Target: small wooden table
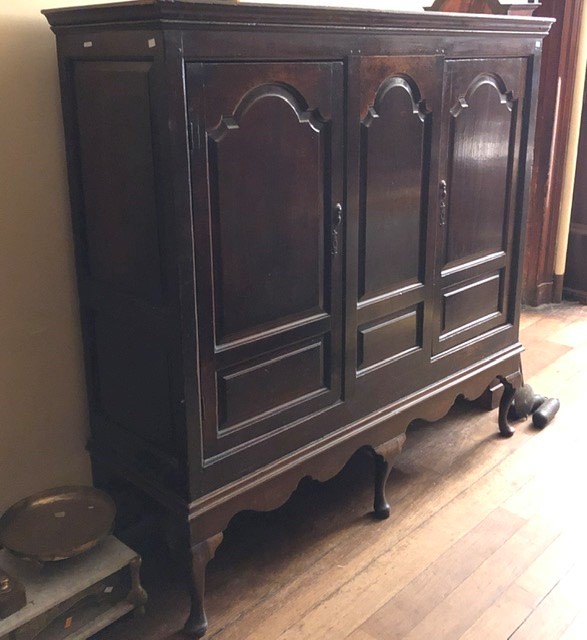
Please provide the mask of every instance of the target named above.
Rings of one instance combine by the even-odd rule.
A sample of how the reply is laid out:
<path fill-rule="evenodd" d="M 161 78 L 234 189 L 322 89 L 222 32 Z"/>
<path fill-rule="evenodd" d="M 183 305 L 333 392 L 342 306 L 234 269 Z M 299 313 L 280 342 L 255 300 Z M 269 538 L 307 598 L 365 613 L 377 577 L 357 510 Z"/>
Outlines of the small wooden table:
<path fill-rule="evenodd" d="M 0 621 L 0 640 L 32 640 L 41 637 L 45 640 L 85 640 L 135 608 L 141 612 L 148 597 L 140 582 L 141 557 L 114 537 L 110 536 L 92 550 L 75 558 L 54 563 L 40 564 L 17 558 L 6 550 L 0 550 L 0 567 L 25 585 L 27 596 L 27 606 Z"/>

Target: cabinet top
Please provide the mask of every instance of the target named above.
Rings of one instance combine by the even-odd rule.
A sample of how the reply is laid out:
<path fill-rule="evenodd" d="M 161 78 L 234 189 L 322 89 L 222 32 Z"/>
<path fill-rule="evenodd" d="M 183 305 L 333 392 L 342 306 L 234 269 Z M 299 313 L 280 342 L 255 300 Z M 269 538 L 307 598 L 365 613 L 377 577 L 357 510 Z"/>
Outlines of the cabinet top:
<path fill-rule="evenodd" d="M 115 23 L 141 23 L 147 26 L 180 27 L 185 24 L 216 26 L 276 27 L 349 30 L 358 29 L 447 33 L 509 33 L 517 33 L 542 37 L 548 33 L 554 20 L 547 18 L 447 13 L 443 12 L 401 12 L 388 10 L 298 6 L 282 5 L 239 4 L 230 0 L 215 1 L 197 0 L 134 0 L 130 2 L 51 9 L 42 11 L 54 30 L 78 26 L 97 26 Z"/>

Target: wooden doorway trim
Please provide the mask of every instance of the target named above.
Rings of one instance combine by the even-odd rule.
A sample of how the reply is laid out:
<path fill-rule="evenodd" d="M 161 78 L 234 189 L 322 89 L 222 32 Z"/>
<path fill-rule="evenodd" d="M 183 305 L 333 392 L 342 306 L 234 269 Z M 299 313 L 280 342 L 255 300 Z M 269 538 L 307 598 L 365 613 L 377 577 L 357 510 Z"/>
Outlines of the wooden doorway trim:
<path fill-rule="evenodd" d="M 580 0 L 544 0 L 536 12 L 537 16 L 555 17 L 557 21 L 545 41 L 541 73 L 541 85 L 538 108 L 535 151 L 528 220 L 528 229 L 524 265 L 523 302 L 534 306 L 555 301 L 554 280 L 554 262 L 566 153 L 569 137 L 580 29 L 584 2 Z"/>

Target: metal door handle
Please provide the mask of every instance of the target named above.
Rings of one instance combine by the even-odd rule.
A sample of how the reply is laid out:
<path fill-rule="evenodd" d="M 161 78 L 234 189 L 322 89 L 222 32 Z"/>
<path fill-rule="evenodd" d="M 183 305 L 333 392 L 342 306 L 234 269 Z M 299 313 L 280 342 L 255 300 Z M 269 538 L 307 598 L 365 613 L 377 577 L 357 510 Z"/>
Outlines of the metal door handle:
<path fill-rule="evenodd" d="M 441 180 L 439 187 L 439 198 L 440 220 L 440 225 L 443 226 L 446 224 L 447 198 L 448 194 L 446 180 Z"/>
<path fill-rule="evenodd" d="M 343 219 L 343 207 L 341 203 L 337 203 L 335 206 L 333 216 L 331 238 L 331 254 L 334 256 L 338 254 L 338 229 L 342 223 Z"/>

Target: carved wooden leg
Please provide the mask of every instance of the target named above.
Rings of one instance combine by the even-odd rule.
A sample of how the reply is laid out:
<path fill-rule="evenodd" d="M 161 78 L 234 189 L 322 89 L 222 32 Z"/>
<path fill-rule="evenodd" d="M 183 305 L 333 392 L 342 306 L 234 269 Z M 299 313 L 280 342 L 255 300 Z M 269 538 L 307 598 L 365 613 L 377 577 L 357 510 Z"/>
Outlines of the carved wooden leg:
<path fill-rule="evenodd" d="M 499 407 L 498 422 L 501 435 L 505 437 L 510 437 L 515 433 L 515 429 L 509 421 L 508 416 L 516 391 L 516 387 L 512 384 L 504 377 L 499 377 L 500 382 L 504 385 L 504 392 Z"/>
<path fill-rule="evenodd" d="M 393 464 L 400 453 L 406 438 L 405 434 L 402 434 L 384 444 L 371 450 L 375 464 L 374 506 L 374 514 L 379 519 L 385 519 L 389 517 L 390 513 L 390 506 L 386 500 L 385 489 L 387 480 Z"/>
<path fill-rule="evenodd" d="M 192 569 L 190 585 L 191 601 L 191 608 L 189 617 L 184 628 L 185 633 L 194 638 L 202 638 L 207 631 L 208 625 L 204 607 L 205 573 L 207 564 L 213 558 L 217 548 L 220 544 L 224 535 L 220 533 L 206 540 L 191 547 L 192 565 Z"/>
<path fill-rule="evenodd" d="M 137 555 L 129 564 L 131 580 L 131 590 L 127 598 L 129 602 L 135 605 L 135 612 L 140 615 L 144 615 L 145 609 L 145 605 L 148 599 L 147 593 L 142 586 L 140 579 L 140 568 L 142 564 L 142 558 Z"/>

